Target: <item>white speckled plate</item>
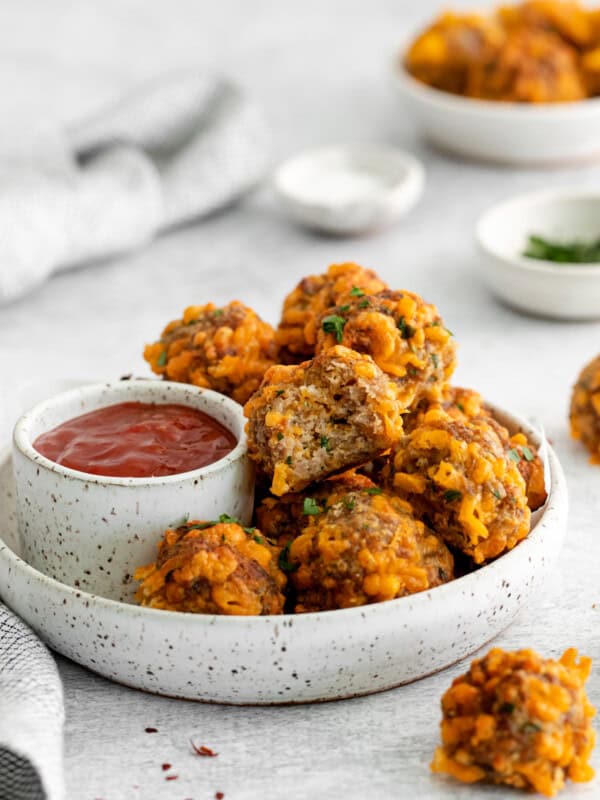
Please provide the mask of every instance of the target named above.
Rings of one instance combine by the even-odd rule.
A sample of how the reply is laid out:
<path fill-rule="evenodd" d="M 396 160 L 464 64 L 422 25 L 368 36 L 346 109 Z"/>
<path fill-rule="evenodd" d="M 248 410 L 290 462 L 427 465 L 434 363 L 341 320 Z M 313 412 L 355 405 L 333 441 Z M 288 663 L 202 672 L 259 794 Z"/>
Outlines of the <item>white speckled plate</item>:
<path fill-rule="evenodd" d="M 77 590 L 41 574 L 18 556 L 20 552 L 10 454 L 0 455 L 0 595 L 53 649 L 110 679 L 147 691 L 197 700 L 226 703 L 278 704 L 331 700 L 380 691 L 427 676 L 474 652 L 504 629 L 540 587 L 555 565 L 565 533 L 568 505 L 566 483 L 557 457 L 549 447 L 546 460 L 551 495 L 528 538 L 507 554 L 479 570 L 433 590 L 396 600 L 357 608 L 301 615 L 253 617 L 223 617 L 166 612 L 113 601 Z M 521 420 L 498 412 L 498 416 L 524 430 L 536 442 L 540 436 Z"/>

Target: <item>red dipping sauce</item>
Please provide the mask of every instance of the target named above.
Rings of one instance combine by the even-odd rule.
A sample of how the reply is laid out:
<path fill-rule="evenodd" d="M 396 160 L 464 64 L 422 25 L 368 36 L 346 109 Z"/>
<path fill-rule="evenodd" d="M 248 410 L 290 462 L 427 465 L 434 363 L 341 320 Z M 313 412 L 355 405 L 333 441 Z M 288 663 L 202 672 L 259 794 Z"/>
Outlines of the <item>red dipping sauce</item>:
<path fill-rule="evenodd" d="M 97 475 L 142 478 L 166 476 L 190 471 L 216 462 L 233 450 L 237 443 L 235 436 L 215 419 L 196 409 L 177 404 L 153 404 L 137 402 L 127 402 L 106 407 L 77 417 L 38 437 L 32 445 L 37 451 L 54 462 L 69 468 Z"/>

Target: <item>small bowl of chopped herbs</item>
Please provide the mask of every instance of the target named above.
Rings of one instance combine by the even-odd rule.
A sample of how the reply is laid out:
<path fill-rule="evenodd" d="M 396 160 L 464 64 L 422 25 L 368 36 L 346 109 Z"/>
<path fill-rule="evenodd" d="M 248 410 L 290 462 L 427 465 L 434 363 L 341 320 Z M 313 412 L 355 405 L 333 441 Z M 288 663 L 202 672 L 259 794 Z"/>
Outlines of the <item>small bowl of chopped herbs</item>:
<path fill-rule="evenodd" d="M 548 190 L 517 196 L 492 207 L 479 220 L 476 231 L 479 247 L 482 254 L 481 268 L 483 277 L 491 290 L 499 299 L 520 311 L 556 319 L 585 320 L 600 319 L 600 191 L 580 190 Z"/>

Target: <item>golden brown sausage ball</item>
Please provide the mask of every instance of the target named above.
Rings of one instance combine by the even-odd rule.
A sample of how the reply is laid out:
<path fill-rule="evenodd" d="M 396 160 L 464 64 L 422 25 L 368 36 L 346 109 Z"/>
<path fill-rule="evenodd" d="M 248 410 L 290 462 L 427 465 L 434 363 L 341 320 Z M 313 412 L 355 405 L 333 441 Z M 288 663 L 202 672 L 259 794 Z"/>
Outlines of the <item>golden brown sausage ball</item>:
<path fill-rule="evenodd" d="M 283 614 L 284 598 L 282 591 L 287 579 L 278 566 L 279 549 L 268 542 L 258 529 L 245 528 L 224 514 L 220 522 L 189 521 L 175 529 L 168 529 L 159 543 L 156 563 L 137 569 L 134 578 L 141 582 L 136 594 L 137 601 L 142 605 L 166 610 L 210 614 L 239 615 Z"/>
<path fill-rule="evenodd" d="M 219 308 L 212 303 L 202 306 L 191 306 L 185 309 L 182 319 L 174 320 L 166 326 L 159 341 L 145 346 L 144 357 L 154 372 L 169 380 L 187 383 L 216 390 L 243 404 L 258 387 L 267 369 L 277 362 L 278 355 L 273 328 L 261 319 L 254 311 L 236 300 Z"/>
<path fill-rule="evenodd" d="M 504 39 L 504 33 L 494 20 L 478 14 L 458 14 L 451 12 L 445 12 L 413 42 L 406 56 L 405 63 L 406 69 L 418 80 L 443 91 L 464 95 L 470 93 L 470 70 L 474 64 L 491 64 Z"/>
<path fill-rule="evenodd" d="M 551 31 L 579 48 L 584 48 L 593 42 L 594 32 L 593 15 L 579 3 L 566 0 L 529 0 L 518 5 L 502 7 L 498 12 L 498 16 L 501 23 L 507 30 L 523 29 Z"/>
<path fill-rule="evenodd" d="M 262 386 L 245 406 L 249 454 L 262 472 L 271 478 L 271 492 L 278 496 L 293 491 L 300 491 L 309 484 L 368 460 L 387 449 L 401 437 L 402 421 L 394 387 L 369 356 L 358 353 L 337 345 L 304 364 L 272 367 L 266 374 Z"/>
<path fill-rule="evenodd" d="M 581 441 L 591 454 L 590 462 L 594 464 L 600 464 L 600 356 L 596 356 L 581 372 L 573 389 L 570 411 L 570 425 L 573 438 Z"/>
<path fill-rule="evenodd" d="M 307 494 L 319 505 L 328 504 L 327 498 L 334 493 L 373 489 L 376 485 L 371 479 L 352 470 L 333 476 L 320 483 L 313 484 L 306 493 L 296 492 L 286 494 L 280 497 L 267 496 L 256 506 L 255 513 L 257 527 L 271 540 L 283 547 L 299 534 L 304 527 L 310 522 L 311 516 L 305 505 Z"/>
<path fill-rule="evenodd" d="M 434 407 L 441 407 L 451 417 L 459 421 L 484 420 L 494 429 L 503 443 L 510 459 L 516 463 L 526 485 L 528 504 L 532 511 L 538 509 L 546 502 L 547 494 L 545 487 L 544 467 L 535 445 L 521 432 L 511 436 L 507 429 L 494 418 L 491 411 L 480 394 L 473 390 L 448 385 L 444 389 L 439 402 L 426 399 L 420 401 L 411 412 L 403 417 L 405 433 L 409 433 L 421 424 L 426 413 Z"/>
<path fill-rule="evenodd" d="M 508 454 L 496 430 L 484 419 L 459 421 L 437 406 L 425 414 L 422 423 L 403 438 L 393 449 L 387 476 L 388 486 L 409 500 L 420 517 L 427 521 L 437 534 L 480 564 L 512 548 L 529 533 L 530 511 L 528 506 L 525 483 L 514 460 Z"/>
<path fill-rule="evenodd" d="M 281 349 L 283 363 L 297 363 L 314 356 L 316 340 L 316 319 L 324 311 L 337 303 L 340 298 L 350 293 L 377 293 L 387 287 L 375 272 L 353 263 L 332 264 L 325 274 L 311 276 L 304 278 L 292 292 L 285 298 L 281 321 L 276 332 L 276 340 Z"/>
<path fill-rule="evenodd" d="M 392 599 L 432 588 L 453 578 L 453 559 L 446 546 L 415 517 L 409 503 L 384 493 L 379 487 L 349 488 L 341 482 L 325 495 L 317 490 L 314 497 L 306 494 L 303 503 L 303 513 L 310 518 L 284 551 L 297 613 L 351 607 Z"/>
<path fill-rule="evenodd" d="M 558 661 L 542 658 L 531 649 L 507 653 L 495 647 L 484 658 L 473 661 L 467 673 L 455 679 L 442 698 L 441 747 L 437 748 L 431 767 L 434 772 L 448 774 L 466 783 L 484 781 L 528 790 L 552 797 L 562 788 L 567 778 L 579 782 L 591 780 L 595 772 L 588 762 L 596 740 L 591 720 L 595 712 L 586 695 L 585 684 L 591 670 L 591 659 L 583 657 L 577 662 L 577 651 L 569 648 Z"/>
<path fill-rule="evenodd" d="M 371 356 L 375 362 L 396 384 L 400 403 L 404 412 L 422 396 L 438 396 L 456 367 L 455 345 L 435 306 L 427 303 L 417 295 L 406 291 L 385 290 L 377 295 L 345 298 L 345 302 L 330 309 L 320 317 L 317 341 L 317 353 L 322 353 L 337 343 Z"/>

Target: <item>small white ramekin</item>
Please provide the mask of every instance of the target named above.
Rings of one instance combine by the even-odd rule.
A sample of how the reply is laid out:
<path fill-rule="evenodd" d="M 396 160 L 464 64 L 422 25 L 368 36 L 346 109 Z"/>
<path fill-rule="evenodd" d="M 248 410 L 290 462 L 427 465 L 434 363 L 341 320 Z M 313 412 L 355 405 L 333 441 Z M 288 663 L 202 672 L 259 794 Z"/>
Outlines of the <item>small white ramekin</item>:
<path fill-rule="evenodd" d="M 157 542 L 166 528 L 186 518 L 211 520 L 226 512 L 248 524 L 252 513 L 254 484 L 253 467 L 248 459 L 242 407 L 224 395 L 185 384 L 150 380 L 135 380 L 89 385 L 59 394 L 37 405 L 21 417 L 14 428 L 13 459 L 20 532 L 23 554 L 28 563 L 47 575 L 64 583 L 114 600 L 131 601 L 135 588 L 132 579 L 135 568 L 155 560 Z M 199 409 L 225 425 L 239 440 L 234 449 L 219 461 L 195 470 L 164 477 L 127 478 L 93 475 L 56 464 L 35 450 L 32 444 L 38 436 L 77 416 L 120 402 L 173 403 Z"/>
<path fill-rule="evenodd" d="M 591 320 L 600 318 L 600 264 L 565 264 L 529 258 L 523 255 L 529 236 L 533 234 L 560 241 L 590 241 L 600 238 L 600 192 L 594 191 L 561 189 L 540 191 L 517 196 L 496 205 L 483 214 L 477 224 L 476 235 L 482 257 L 481 264 L 482 276 L 493 293 L 506 303 L 520 310 L 540 316 L 570 320 Z"/>

